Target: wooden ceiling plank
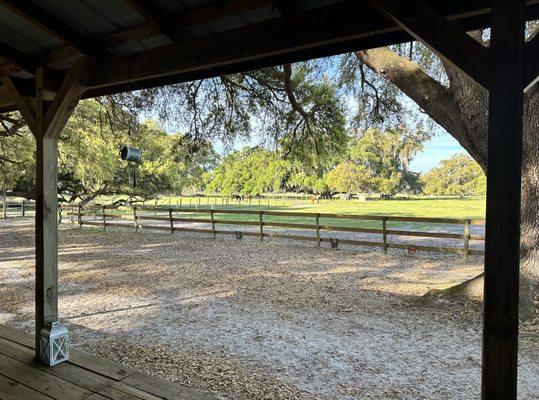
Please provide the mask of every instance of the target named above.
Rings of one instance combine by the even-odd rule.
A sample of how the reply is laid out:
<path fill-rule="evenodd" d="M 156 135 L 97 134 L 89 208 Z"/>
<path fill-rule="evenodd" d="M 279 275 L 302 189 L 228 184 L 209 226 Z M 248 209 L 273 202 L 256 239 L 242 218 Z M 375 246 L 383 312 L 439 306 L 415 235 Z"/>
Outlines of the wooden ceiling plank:
<path fill-rule="evenodd" d="M 175 42 L 183 40 L 192 36 L 170 13 L 163 9 L 153 0 L 123 0 L 129 7 L 141 15 L 157 28 L 160 32 L 168 37 Z"/>
<path fill-rule="evenodd" d="M 95 56 L 102 56 L 107 53 L 103 46 L 100 44 L 98 39 L 88 37 L 83 34 L 56 16 L 34 2 L 30 0 L 0 0 L 1 4 L 37 26 L 60 39 L 66 43 L 71 45 L 84 54 Z"/>
<path fill-rule="evenodd" d="M 6 43 L 0 41 L 0 57 L 4 58 L 9 62 L 19 67 L 32 74 L 34 74 L 37 65 L 34 59 L 26 54 L 15 48 Z"/>
<path fill-rule="evenodd" d="M 370 0 L 370 3 L 384 15 L 395 22 L 417 40 L 421 42 L 440 57 L 450 63 L 488 91 L 489 79 L 488 49 L 476 41 L 447 19 L 441 16 L 421 0 Z"/>

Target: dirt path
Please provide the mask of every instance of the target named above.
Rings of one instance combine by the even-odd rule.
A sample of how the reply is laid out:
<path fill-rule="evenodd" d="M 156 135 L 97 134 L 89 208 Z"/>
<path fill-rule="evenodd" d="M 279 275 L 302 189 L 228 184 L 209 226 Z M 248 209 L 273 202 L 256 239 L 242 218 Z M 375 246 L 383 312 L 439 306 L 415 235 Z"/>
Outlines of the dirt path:
<path fill-rule="evenodd" d="M 393 252 L 386 255 L 373 251 L 316 249 L 290 242 L 258 242 L 254 240 L 212 239 L 162 233 L 69 228 L 60 231 L 60 310 L 62 318 L 69 325 L 75 345 L 115 361 L 195 387 L 208 390 L 224 399 L 476 399 L 479 395 L 481 332 L 480 308 L 477 304 L 436 300 L 427 302 L 421 296 L 430 289 L 442 288 L 476 275 L 482 269 L 480 260 L 429 254 L 410 255 Z M 0 224 L 0 321 L 31 331 L 33 323 L 33 234 L 31 226 L 19 223 Z M 537 325 L 521 330 L 519 399 L 539 399 L 539 342 Z"/>

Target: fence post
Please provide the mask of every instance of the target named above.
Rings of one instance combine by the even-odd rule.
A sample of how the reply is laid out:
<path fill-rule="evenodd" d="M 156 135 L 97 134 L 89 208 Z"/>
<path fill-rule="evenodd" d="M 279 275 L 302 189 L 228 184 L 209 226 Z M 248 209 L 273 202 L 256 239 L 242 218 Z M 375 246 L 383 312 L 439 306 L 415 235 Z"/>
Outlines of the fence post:
<path fill-rule="evenodd" d="M 25 200 L 23 199 L 21 203 L 21 217 L 25 217 Z"/>
<path fill-rule="evenodd" d="M 71 204 L 70 213 L 70 223 L 73 224 L 74 222 L 74 206 L 75 205 Z"/>
<path fill-rule="evenodd" d="M 170 222 L 171 234 L 175 233 L 174 232 L 174 228 L 172 212 L 173 212 L 172 208 L 169 208 L 169 220 Z"/>
<path fill-rule="evenodd" d="M 139 228 L 138 224 L 137 213 L 137 206 L 135 205 L 133 205 L 133 213 L 135 229 L 137 232 Z"/>
<path fill-rule="evenodd" d="M 62 222 L 62 205 L 61 203 L 58 207 L 58 224 L 60 225 Z"/>
<path fill-rule="evenodd" d="M 259 219 L 260 237 L 260 241 L 262 242 L 264 237 L 263 226 L 263 211 L 259 211 Z"/>
<path fill-rule="evenodd" d="M 316 231 L 317 243 L 317 247 L 320 248 L 321 244 L 320 229 L 320 225 L 319 221 L 320 215 L 319 212 L 316 216 L 315 220 L 316 224 Z"/>
<path fill-rule="evenodd" d="M 382 226 L 383 224 L 382 230 L 383 228 L 383 249 L 384 253 L 387 253 L 388 248 L 387 237 L 387 217 L 383 217 Z"/>
<path fill-rule="evenodd" d="M 214 211 L 213 206 L 210 212 L 211 218 L 211 222 L 213 234 L 213 238 L 216 238 L 215 222 L 214 217 Z"/>
<path fill-rule="evenodd" d="M 103 229 L 106 230 L 106 207 L 104 204 L 102 207 L 103 223 Z"/>
<path fill-rule="evenodd" d="M 464 243 L 464 252 L 465 258 L 467 261 L 469 254 L 469 249 L 470 229 L 470 220 L 466 218 L 464 225 L 464 231 L 463 235 Z"/>
<path fill-rule="evenodd" d="M 78 223 L 79 227 L 82 227 L 83 222 L 82 221 L 82 208 L 81 204 L 78 204 L 78 209 L 77 213 Z"/>

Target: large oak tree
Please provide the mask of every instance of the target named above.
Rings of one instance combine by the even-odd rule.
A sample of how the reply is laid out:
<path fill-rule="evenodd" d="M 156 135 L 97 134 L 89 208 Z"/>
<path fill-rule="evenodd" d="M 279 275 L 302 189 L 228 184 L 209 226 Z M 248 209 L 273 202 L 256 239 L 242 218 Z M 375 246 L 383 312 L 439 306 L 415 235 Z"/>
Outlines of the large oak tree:
<path fill-rule="evenodd" d="M 439 60 L 432 61 L 434 55 L 430 54 L 429 63 L 421 56 L 414 57 L 411 52 L 407 54 L 402 47 L 383 47 L 354 53 L 360 69 L 365 66 L 376 74 L 399 89 L 422 109 L 431 118 L 456 139 L 481 167 L 487 173 L 488 93 L 466 77 L 451 65 Z M 522 183 L 521 229 L 521 318 L 530 319 L 536 315 L 536 302 L 539 295 L 539 85 L 536 84 L 525 93 L 524 108 L 525 112 L 524 119 Z M 482 294 L 482 275 L 452 290 L 464 294 Z M 469 34 L 484 45 L 488 47 L 488 32 L 477 31 Z M 371 90 L 376 90 L 374 97 L 381 91 L 371 82 L 367 82 Z M 388 102 L 381 97 L 373 103 Z M 366 79 L 363 70 L 362 77 Z M 534 37 L 532 31 L 529 36 Z"/>

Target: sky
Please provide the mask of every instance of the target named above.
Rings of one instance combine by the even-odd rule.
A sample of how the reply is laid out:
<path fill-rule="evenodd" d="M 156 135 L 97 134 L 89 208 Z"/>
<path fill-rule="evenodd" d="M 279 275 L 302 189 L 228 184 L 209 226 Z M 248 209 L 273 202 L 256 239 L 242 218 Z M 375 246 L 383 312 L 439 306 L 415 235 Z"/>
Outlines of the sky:
<path fill-rule="evenodd" d="M 440 133 L 436 134 L 429 142 L 425 143 L 423 152 L 417 155 L 410 165 L 410 169 L 416 172 L 425 172 L 433 168 L 443 159 L 445 159 L 456 153 L 466 152 L 455 139 L 445 131 L 440 130 Z"/>

